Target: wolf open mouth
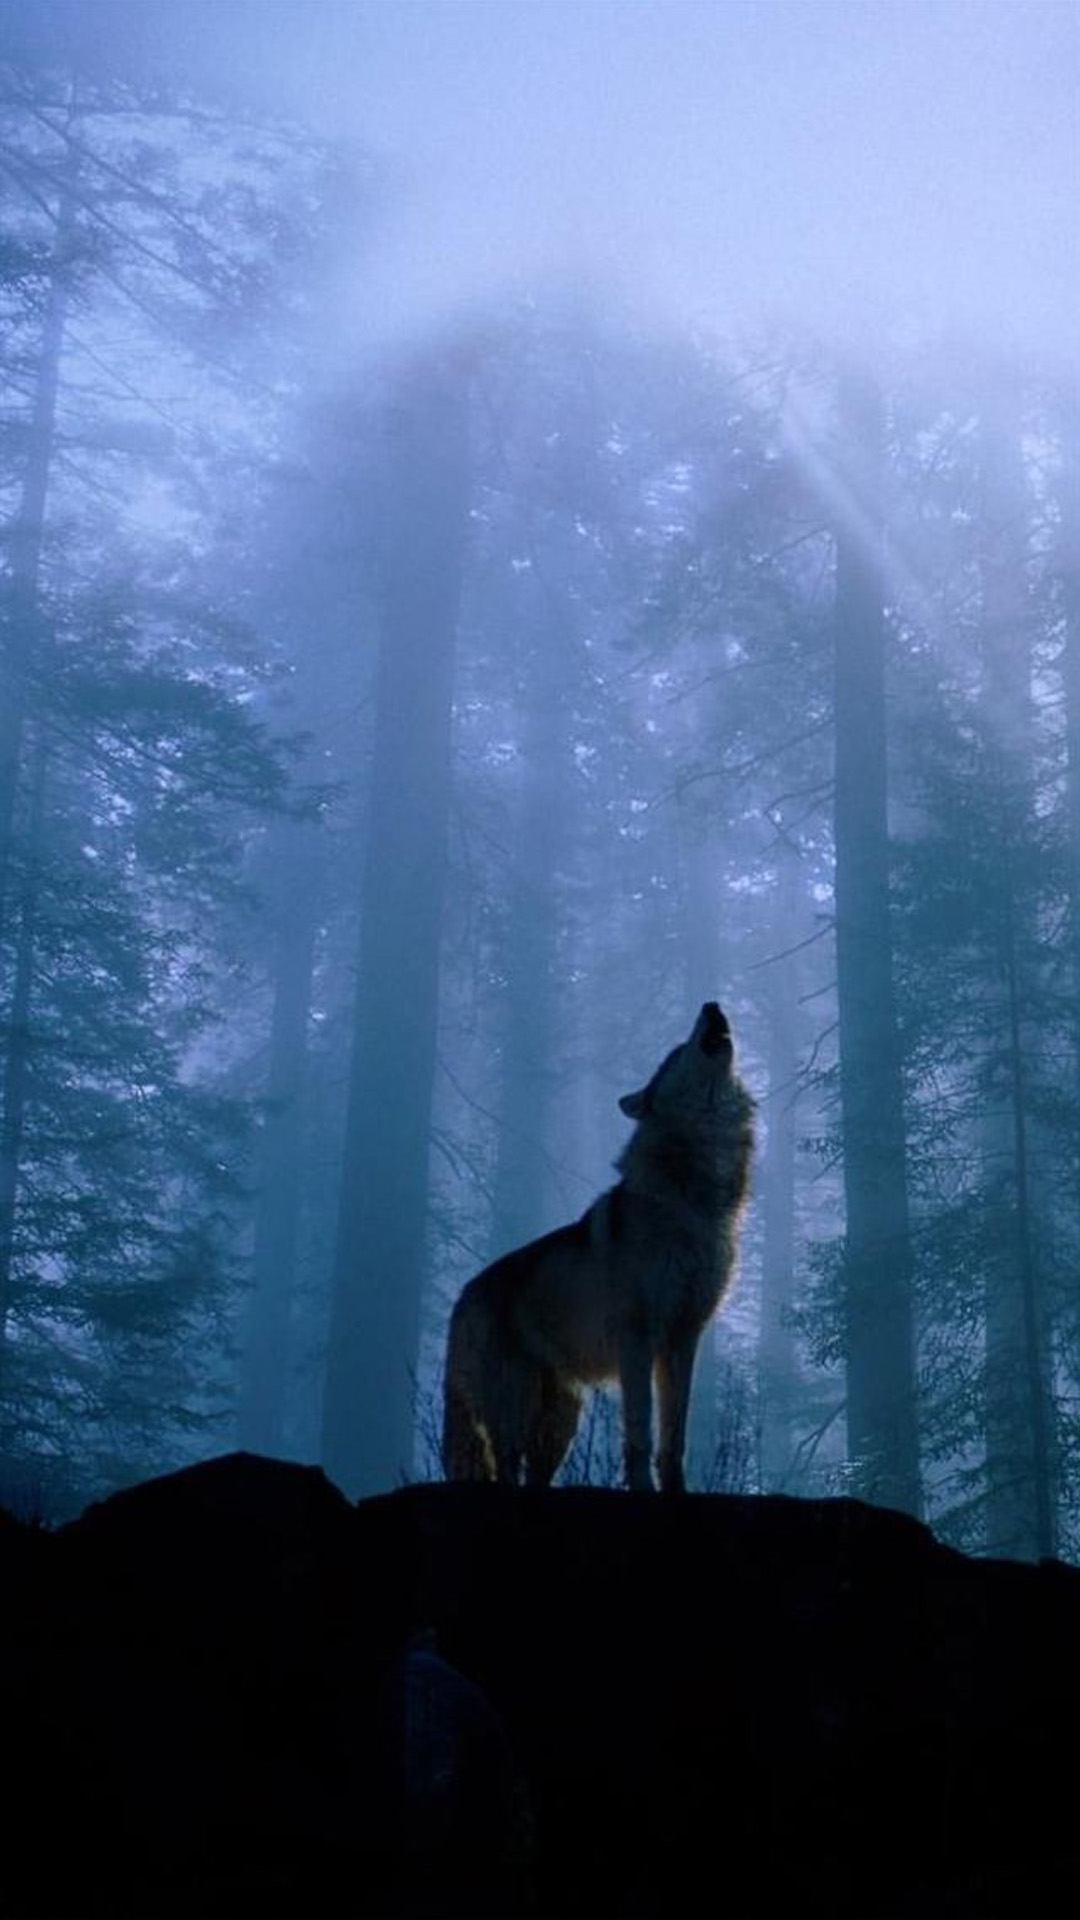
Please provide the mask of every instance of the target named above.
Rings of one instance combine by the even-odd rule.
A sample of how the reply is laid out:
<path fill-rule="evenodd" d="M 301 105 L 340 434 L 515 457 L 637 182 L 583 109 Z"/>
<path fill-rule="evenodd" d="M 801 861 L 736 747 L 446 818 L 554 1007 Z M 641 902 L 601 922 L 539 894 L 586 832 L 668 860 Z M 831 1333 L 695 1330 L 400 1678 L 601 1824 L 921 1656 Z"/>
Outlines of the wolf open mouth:
<path fill-rule="evenodd" d="M 705 1055 L 714 1056 L 719 1052 L 724 1044 L 730 1040 L 730 1028 L 727 1019 L 716 1002 L 705 1003 L 700 1017 L 701 1025 L 700 1046 Z"/>

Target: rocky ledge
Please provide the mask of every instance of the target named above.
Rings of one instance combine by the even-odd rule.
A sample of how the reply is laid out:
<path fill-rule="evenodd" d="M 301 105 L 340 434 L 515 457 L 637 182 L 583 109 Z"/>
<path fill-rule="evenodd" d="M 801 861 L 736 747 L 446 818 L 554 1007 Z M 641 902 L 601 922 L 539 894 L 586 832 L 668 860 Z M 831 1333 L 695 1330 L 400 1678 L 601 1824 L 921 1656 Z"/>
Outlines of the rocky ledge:
<path fill-rule="evenodd" d="M 0 1703 L 8 1785 L 0 1913 L 23 1917 L 375 1917 L 664 1916 L 706 1911 L 731 1920 L 886 1920 L 1066 1911 L 1080 1883 L 1075 1729 L 1080 1720 L 1080 1571 L 965 1559 L 907 1518 L 852 1502 L 422 1486 L 352 1507 L 319 1471 L 237 1453 L 115 1496 L 56 1533 L 0 1525 L 5 1631 L 0 1642 Z"/>

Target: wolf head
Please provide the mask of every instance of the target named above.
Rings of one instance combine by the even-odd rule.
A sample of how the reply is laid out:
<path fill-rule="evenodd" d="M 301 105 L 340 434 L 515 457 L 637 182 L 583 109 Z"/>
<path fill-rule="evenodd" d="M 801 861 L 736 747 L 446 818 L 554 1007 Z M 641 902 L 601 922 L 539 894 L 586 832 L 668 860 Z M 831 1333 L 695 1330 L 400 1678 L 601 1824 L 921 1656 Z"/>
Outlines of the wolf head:
<path fill-rule="evenodd" d="M 637 1121 L 649 1116 L 676 1122 L 683 1118 L 700 1116 L 716 1109 L 720 1089 L 731 1078 L 734 1050 L 729 1022 L 717 1002 L 706 1002 L 703 1007 L 687 1040 L 670 1052 L 644 1088 L 620 1098 L 619 1105 L 625 1116 Z"/>

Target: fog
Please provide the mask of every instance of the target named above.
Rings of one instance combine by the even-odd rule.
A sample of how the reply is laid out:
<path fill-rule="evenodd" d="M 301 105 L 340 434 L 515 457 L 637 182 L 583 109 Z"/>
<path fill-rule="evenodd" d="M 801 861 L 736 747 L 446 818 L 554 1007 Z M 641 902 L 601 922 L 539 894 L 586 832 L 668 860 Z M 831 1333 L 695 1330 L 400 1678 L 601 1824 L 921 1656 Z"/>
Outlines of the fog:
<path fill-rule="evenodd" d="M 484 1263 L 578 1219 L 576 1246 L 616 1245 L 625 1187 L 606 1199 L 639 1091 L 711 1001 L 728 1017 L 759 1126 L 733 1296 L 702 1332 L 687 1454 L 692 1484 L 714 1491 L 849 1492 L 924 1515 L 959 1546 L 1025 1557 L 1080 1548 L 1076 1161 L 1080 1143 L 1080 410 L 1076 368 L 1079 8 L 941 0 L 0 0 L 0 671 L 0 1498 L 67 1513 L 96 1493 L 233 1444 L 321 1463 L 352 1494 L 447 1470 L 442 1384 L 452 1304 Z M 585 1408 L 558 1477 L 616 1484 L 630 1468 L 614 1379 Z M 577 1406 L 550 1366 L 536 1392 Z M 473 1465 L 495 1460 L 478 1414 Z M 686 1136 L 664 1164 L 688 1179 Z"/>
<path fill-rule="evenodd" d="M 40 0 L 6 9 L 28 36 L 69 38 L 89 64 L 118 55 L 156 73 L 301 119 L 322 135 L 358 142 L 387 165 L 395 200 L 376 257 L 342 265 L 334 334 L 417 332 L 554 268 L 585 267 L 658 314 L 714 328 L 773 316 L 876 347 L 954 332 L 992 346 L 1074 352 L 1078 278 L 1075 213 L 1079 12 L 1070 0 L 1029 7 L 1014 0 L 480 0 L 190 0 Z"/>

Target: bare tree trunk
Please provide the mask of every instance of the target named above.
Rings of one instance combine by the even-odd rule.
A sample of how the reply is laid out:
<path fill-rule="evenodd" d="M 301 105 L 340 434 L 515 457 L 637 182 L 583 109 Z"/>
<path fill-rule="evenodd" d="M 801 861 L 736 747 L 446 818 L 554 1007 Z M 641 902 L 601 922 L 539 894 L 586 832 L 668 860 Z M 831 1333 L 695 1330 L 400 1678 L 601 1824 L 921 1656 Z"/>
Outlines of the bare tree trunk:
<path fill-rule="evenodd" d="M 450 755 L 453 670 L 467 522 L 467 414 L 462 370 L 430 363 L 401 384 L 389 425 L 385 478 L 381 493 L 378 594 L 380 627 L 374 756 L 362 890 L 355 1012 L 323 1413 L 323 1458 L 328 1471 L 351 1495 L 391 1489 L 411 1467 L 413 1446 L 412 1382 L 418 1354 L 426 1230 L 431 1102 L 435 1066 L 439 960 L 451 776 Z"/>
<path fill-rule="evenodd" d="M 565 1137 L 566 1114 L 556 1115 L 557 1056 L 571 1040 L 567 996 L 559 992 L 560 951 L 567 932 L 565 869 L 572 839 L 574 690 L 581 669 L 580 612 L 574 584 L 582 564 L 576 502 L 587 497 L 604 428 L 602 405 L 596 390 L 595 318 L 588 288 L 576 288 L 562 316 L 569 335 L 573 381 L 560 395 L 550 485 L 561 506 L 554 512 L 537 498 L 528 509 L 520 535 L 528 560 L 506 612 L 507 629 L 520 639 L 517 666 L 521 775 L 516 799 L 513 854 L 507 894 L 503 960 L 506 978 L 501 1043 L 498 1138 L 490 1242 L 492 1258 L 549 1228 L 565 1217 L 566 1193 L 549 1151 L 553 1136 Z M 517 486 L 497 415 L 489 410 L 496 448 L 511 493 Z"/>
<path fill-rule="evenodd" d="M 703 1001 L 720 995 L 721 954 L 717 865 L 711 848 L 687 817 L 684 800 L 680 794 L 678 820 L 680 849 L 682 917 L 682 950 L 687 1022 L 692 1020 Z M 717 1324 L 715 1318 L 706 1326 L 696 1355 L 687 1426 L 687 1469 L 690 1485 L 712 1486 L 718 1472 L 722 1425 L 718 1403 L 722 1376 L 717 1357 Z"/>
<path fill-rule="evenodd" d="M 305 1094 L 308 1034 L 318 910 L 317 853 L 312 828 L 287 821 L 274 835 L 274 868 L 277 880 L 274 986 L 266 1115 L 261 1141 L 254 1246 L 254 1278 L 240 1403 L 239 1436 L 242 1445 L 256 1451 L 278 1454 L 283 1448 L 290 1341 L 290 1319 L 303 1191 Z"/>
<path fill-rule="evenodd" d="M 762 1290 L 758 1351 L 761 1403 L 761 1457 L 763 1489 L 776 1491 L 784 1486 L 792 1461 L 792 1401 L 796 1383 L 795 1342 L 784 1317 L 792 1305 L 795 1237 L 796 1108 L 798 1092 L 797 995 L 798 977 L 793 957 L 773 964 L 768 982 L 767 1139 L 761 1182 L 763 1220 Z M 799 911 L 799 861 L 794 851 L 780 847 L 776 903 L 776 936 L 780 943 L 791 942 Z"/>
<path fill-rule="evenodd" d="M 841 1110 L 846 1226 L 844 1267 L 848 1448 L 857 1490 L 865 1497 L 915 1514 L 921 1510 L 910 1239 L 900 1050 L 895 1006 L 889 896 L 882 479 L 884 426 L 882 398 L 873 379 L 850 371 L 840 383 L 835 633 L 835 879 Z"/>
<path fill-rule="evenodd" d="M 1059 501 L 1058 570 L 1061 588 L 1064 634 L 1061 663 L 1065 700 L 1066 786 L 1071 966 L 1073 1077 L 1073 1099 L 1080 1097 L 1080 380 L 1072 378 L 1059 399 L 1061 470 Z M 1075 1314 L 1062 1324 L 1061 1359 L 1075 1403 L 1080 1400 L 1080 1340 Z M 1074 1137 L 1071 1163 L 1074 1173 L 1080 1160 L 1080 1138 Z M 1074 1228 L 1073 1261 L 1080 1260 Z"/>
<path fill-rule="evenodd" d="M 1015 931 L 1010 919 L 1007 961 L 1009 1020 L 1009 1069 L 1016 1198 L 1016 1265 L 1022 1333 L 1023 1379 L 1030 1444 L 1030 1489 L 1033 1496 L 1030 1506 L 1025 1508 L 1025 1531 L 1030 1529 L 1036 1555 L 1049 1557 L 1054 1554 L 1056 1539 L 1051 1408 L 1043 1359 L 1043 1309 L 1034 1240 L 1028 1146 L 1028 1123 L 1022 1036 L 1023 1016 L 1017 962 Z M 991 1481 L 991 1519 L 997 1490 Z M 1014 1316 L 1010 1310 L 1006 1317 L 1010 1333 Z"/>
<path fill-rule="evenodd" d="M 1072 937 L 1076 986 L 1080 989 L 1080 384 L 1069 387 L 1061 408 L 1062 471 L 1060 497 L 1059 570 L 1061 580 L 1064 618 L 1064 646 L 1061 661 L 1066 703 L 1067 799 L 1069 828 Z"/>
<path fill-rule="evenodd" d="M 523 618 L 530 640 L 522 674 L 522 763 L 511 874 L 506 907 L 504 1024 L 501 1039 L 499 1114 L 500 1121 L 493 1202 L 491 1253 L 493 1258 L 557 1223 L 551 1216 L 554 1201 L 546 1156 L 557 1031 L 555 973 L 558 959 L 559 907 L 557 876 L 566 836 L 566 788 L 569 777 L 569 714 L 565 695 L 566 651 L 543 583 L 530 579 L 531 592 L 539 600 Z"/>
<path fill-rule="evenodd" d="M 1042 1355 L 1043 1334 L 1029 1167 L 1020 910 L 1016 895 L 1019 862 L 1018 827 L 1031 805 L 1031 646 L 1026 604 L 1027 517 L 1018 395 L 995 390 L 982 422 L 982 505 L 987 544 L 983 570 L 981 702 L 992 754 L 994 792 L 1000 815 L 996 839 L 999 849 L 989 902 L 991 943 L 999 984 L 988 1012 L 988 1050 L 993 1077 L 980 1128 L 986 1204 L 1001 1208 L 1007 1223 L 988 1262 L 986 1281 L 986 1405 L 987 1547 L 993 1552 L 1027 1558 L 1053 1552 L 1054 1516 L 1050 1409 Z"/>

